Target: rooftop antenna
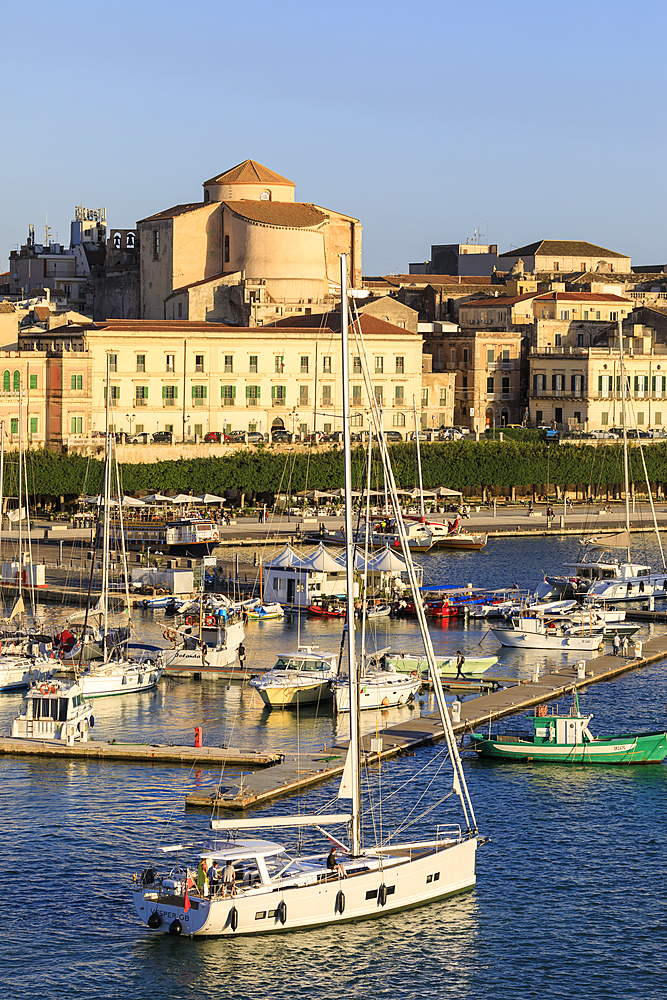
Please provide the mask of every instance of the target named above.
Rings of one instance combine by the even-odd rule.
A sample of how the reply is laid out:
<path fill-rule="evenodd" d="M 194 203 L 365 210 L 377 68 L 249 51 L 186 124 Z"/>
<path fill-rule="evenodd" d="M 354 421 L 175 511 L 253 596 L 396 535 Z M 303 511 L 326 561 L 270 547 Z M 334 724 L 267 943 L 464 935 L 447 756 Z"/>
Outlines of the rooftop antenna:
<path fill-rule="evenodd" d="M 51 231 L 48 225 L 48 211 L 45 216 L 44 237 L 44 246 L 47 247 L 50 245 Z"/>

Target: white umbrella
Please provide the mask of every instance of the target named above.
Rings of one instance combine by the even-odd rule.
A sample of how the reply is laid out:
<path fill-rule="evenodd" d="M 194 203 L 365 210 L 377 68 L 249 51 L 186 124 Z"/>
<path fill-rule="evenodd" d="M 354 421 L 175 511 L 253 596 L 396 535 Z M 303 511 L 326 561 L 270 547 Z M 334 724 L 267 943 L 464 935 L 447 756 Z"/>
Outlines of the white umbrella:
<path fill-rule="evenodd" d="M 124 496 L 122 500 L 122 505 L 125 506 L 138 507 L 142 507 L 146 505 L 144 501 L 140 499 L 134 498 L 130 496 Z"/>
<path fill-rule="evenodd" d="M 208 493 L 199 494 L 195 499 L 202 503 L 220 503 L 225 502 L 226 498 L 212 494 Z"/>
<path fill-rule="evenodd" d="M 176 496 L 169 498 L 169 502 L 173 504 L 177 504 L 194 503 L 201 502 L 198 498 L 191 495 L 181 494 L 177 494 Z"/>
<path fill-rule="evenodd" d="M 155 493 L 142 498 L 144 503 L 168 502 L 171 498 L 159 493 Z"/>

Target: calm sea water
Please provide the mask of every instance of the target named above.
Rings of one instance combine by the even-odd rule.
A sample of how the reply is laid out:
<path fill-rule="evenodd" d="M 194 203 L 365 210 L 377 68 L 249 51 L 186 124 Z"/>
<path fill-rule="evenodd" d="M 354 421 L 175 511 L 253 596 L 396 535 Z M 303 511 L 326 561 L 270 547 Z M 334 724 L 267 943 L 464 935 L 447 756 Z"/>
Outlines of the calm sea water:
<path fill-rule="evenodd" d="M 667 825 L 667 770 L 661 766 L 622 770 L 490 763 L 466 757 L 465 768 L 480 830 L 492 840 L 479 851 L 477 888 L 464 896 L 379 920 L 255 940 L 193 941 L 150 932 L 135 916 L 129 893 L 131 875 L 152 858 L 156 844 L 207 836 L 208 815 L 182 809 L 186 792 L 221 779 L 219 774 L 181 768 L 0 759 L 4 827 L 2 845 L 5 909 L 0 979 L 7 995 L 34 998 L 140 998 L 223 997 L 352 998 L 494 997 L 662 998 L 667 994 L 667 981 L 661 945 L 667 901 L 664 857 Z M 297 746 L 294 716 L 264 711 L 248 690 L 235 685 L 169 680 L 153 693 L 96 702 L 96 737 L 132 740 L 161 739 L 191 743 L 194 725 L 203 725 L 207 742 L 247 746 Z M 515 539 L 491 542 L 483 553 L 424 557 L 425 576 L 433 582 L 535 585 L 543 570 L 553 571 L 576 551 L 573 541 Z M 595 714 L 590 728 L 601 734 L 627 728 L 662 728 L 666 725 L 667 669 L 660 663 L 582 693 L 582 706 Z M 279 651 L 294 648 L 298 639 L 336 650 L 340 640 L 339 624 L 290 621 L 251 626 L 247 644 L 249 661 L 268 665 Z M 413 774 L 409 787 L 394 796 L 382 819 L 387 825 L 404 814 L 433 778 L 421 770 L 442 753 L 438 745 L 382 767 L 383 788 L 395 791 Z M 302 712 L 298 741 L 302 747 L 325 745 L 344 724 L 327 713 Z M 437 651 L 463 649 L 471 656 L 485 629 L 458 624 L 434 630 Z M 388 622 L 380 628 L 376 642 L 418 647 L 412 623 Z M 494 673 L 517 677 L 541 659 L 504 650 Z M 0 730 L 5 732 L 20 703 L 20 694 L 0 694 Z M 301 797 L 301 809 L 320 808 L 332 798 L 327 784 Z M 382 714 L 382 725 L 431 706 L 423 704 Z M 443 773 L 428 791 L 432 799 L 441 798 L 449 784 Z M 144 615 L 139 624 L 148 638 L 159 634 L 152 615 Z M 270 811 L 293 811 L 296 802 L 282 799 Z M 480 648 L 496 653 L 498 645 L 488 636 Z M 373 730 L 377 721 L 371 712 L 364 725 Z M 228 772 L 225 781 L 238 782 L 243 776 Z"/>

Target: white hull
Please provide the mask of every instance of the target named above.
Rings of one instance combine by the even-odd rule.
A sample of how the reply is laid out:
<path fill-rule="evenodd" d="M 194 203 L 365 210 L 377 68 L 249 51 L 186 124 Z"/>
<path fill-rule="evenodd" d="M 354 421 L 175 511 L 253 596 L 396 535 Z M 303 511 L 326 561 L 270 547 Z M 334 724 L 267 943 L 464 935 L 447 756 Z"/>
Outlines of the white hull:
<path fill-rule="evenodd" d="M 405 705 L 414 699 L 421 686 L 421 678 L 413 678 L 411 675 L 389 671 L 380 673 L 377 677 L 373 676 L 361 679 L 359 683 L 359 709 L 378 709 Z M 350 693 L 349 684 L 346 679 L 334 687 L 334 705 L 337 712 L 350 712 Z"/>
<path fill-rule="evenodd" d="M 411 673 L 416 670 L 421 677 L 428 672 L 428 662 L 426 658 L 399 654 L 387 656 L 387 665 L 400 672 Z M 467 678 L 480 676 L 498 662 L 498 657 L 492 657 L 466 658 L 462 671 Z M 436 662 L 440 675 L 448 677 L 456 674 L 456 668 L 457 656 L 437 658 Z"/>
<path fill-rule="evenodd" d="M 38 681 L 50 675 L 51 669 L 39 670 L 33 660 L 25 657 L 3 656 L 0 660 L 0 691 L 18 690 L 28 687 L 32 681 Z"/>
<path fill-rule="evenodd" d="M 183 895 L 172 895 L 149 889 L 135 889 L 133 894 L 136 911 L 145 923 L 156 910 L 161 920 L 159 930 L 168 931 L 172 921 L 178 918 L 184 935 L 232 936 L 290 931 L 377 917 L 440 899 L 472 888 L 476 882 L 475 865 L 478 840 L 474 837 L 445 846 L 424 845 L 423 851 L 413 844 L 413 860 L 395 859 L 387 852 L 382 870 L 375 856 L 359 857 L 359 867 L 370 869 L 353 875 L 355 865 L 352 861 L 345 863 L 350 872 L 347 878 L 334 877 L 326 881 L 326 869 L 309 879 L 309 884 L 280 886 L 273 882 L 239 890 L 233 899 L 200 899 L 190 889 L 191 907 L 185 914 Z M 285 923 L 281 922 L 279 912 L 281 902 L 285 904 Z M 237 914 L 236 931 L 232 928 L 232 910 Z M 342 912 L 340 892 L 344 897 Z"/>
<path fill-rule="evenodd" d="M 246 636 L 242 622 L 234 622 L 225 629 L 224 641 L 220 646 L 207 649 L 203 656 L 201 648 L 187 649 L 180 646 L 162 651 L 155 662 L 163 668 L 166 673 L 172 676 L 190 676 L 195 673 L 205 676 L 215 677 L 224 672 L 225 676 L 229 674 L 228 666 L 237 664 L 237 649 Z"/>
<path fill-rule="evenodd" d="M 93 698 L 117 695 L 124 695 L 149 690 L 155 687 L 162 673 L 161 669 L 150 664 L 142 665 L 120 661 L 110 661 L 106 663 L 96 664 L 78 676 L 77 682 L 85 698 Z"/>
<path fill-rule="evenodd" d="M 520 648 L 541 649 L 566 649 L 580 651 L 593 651 L 599 649 L 603 642 L 603 636 L 601 632 L 591 635 L 553 635 L 546 633 L 525 632 L 519 629 L 512 629 L 492 628 L 491 631 L 504 646 Z"/>
<path fill-rule="evenodd" d="M 623 579 L 607 581 L 598 581 L 592 585 L 588 591 L 587 598 L 605 602 L 626 602 L 646 600 L 651 597 L 667 598 L 667 574 L 663 573 L 659 575 L 655 574 L 645 577 L 632 577 L 628 579 Z"/>

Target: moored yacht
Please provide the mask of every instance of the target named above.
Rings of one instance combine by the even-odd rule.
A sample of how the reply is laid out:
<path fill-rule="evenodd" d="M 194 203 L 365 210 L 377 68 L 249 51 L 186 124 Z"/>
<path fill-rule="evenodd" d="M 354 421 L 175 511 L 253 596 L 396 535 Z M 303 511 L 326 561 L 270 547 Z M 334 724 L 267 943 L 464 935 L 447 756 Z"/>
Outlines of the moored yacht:
<path fill-rule="evenodd" d="M 315 647 L 304 646 L 298 648 L 296 652 L 280 655 L 273 668 L 260 676 L 252 679 L 250 684 L 259 694 L 264 704 L 270 707 L 288 708 L 332 700 L 332 683 L 337 675 L 337 654 L 326 654 L 318 652 Z"/>
<path fill-rule="evenodd" d="M 12 721 L 11 737 L 38 740 L 59 740 L 72 743 L 76 740 L 87 741 L 89 731 L 93 726 L 92 703 L 86 701 L 78 685 L 53 678 L 31 686 L 25 696 L 22 709 L 17 717 Z"/>

